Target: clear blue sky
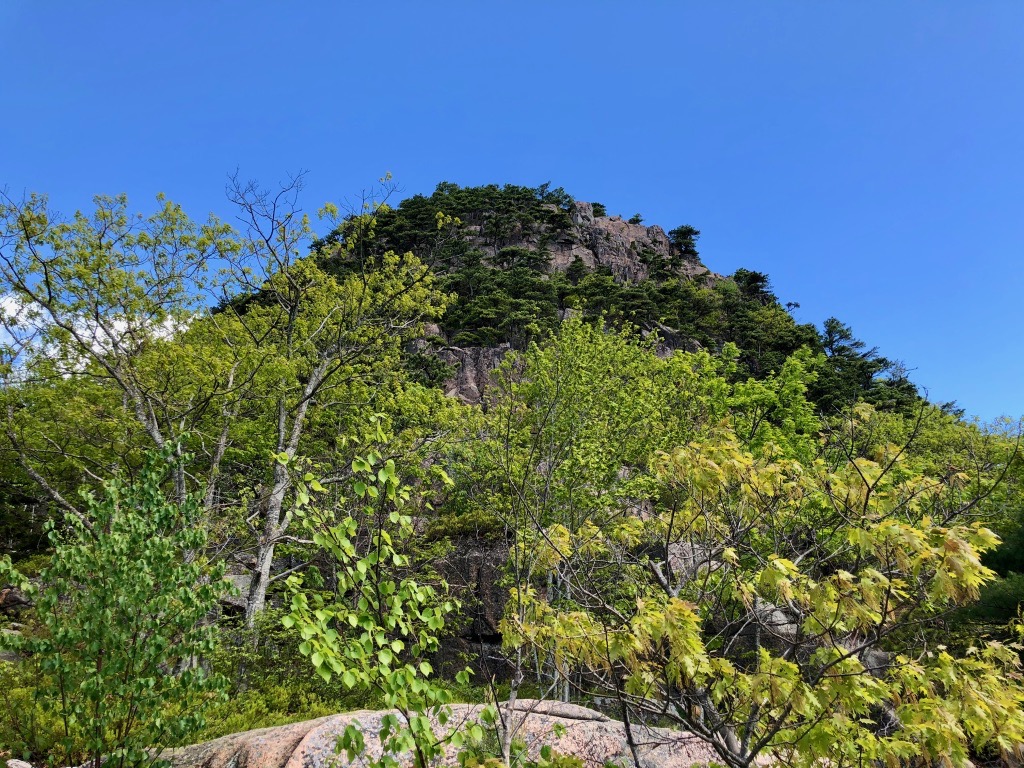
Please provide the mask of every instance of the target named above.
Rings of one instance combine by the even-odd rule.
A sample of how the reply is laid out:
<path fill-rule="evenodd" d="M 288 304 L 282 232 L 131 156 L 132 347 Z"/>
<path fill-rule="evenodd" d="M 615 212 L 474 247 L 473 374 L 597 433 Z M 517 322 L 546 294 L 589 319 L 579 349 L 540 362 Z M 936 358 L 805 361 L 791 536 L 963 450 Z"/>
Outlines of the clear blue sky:
<path fill-rule="evenodd" d="M 6 62 L 0 85 L 0 183 L 11 191 L 42 190 L 65 212 L 88 205 L 92 194 L 126 191 L 146 210 L 161 190 L 197 215 L 229 213 L 222 193 L 228 171 L 271 184 L 297 169 L 309 169 L 306 207 L 351 197 L 389 170 L 408 194 L 431 191 L 437 182 L 553 184 L 626 216 L 641 211 L 648 223 L 698 226 L 704 262 L 721 273 L 743 266 L 768 273 L 781 300 L 800 302 L 799 319 L 818 323 L 835 314 L 888 357 L 904 360 L 934 400 L 954 400 L 985 419 L 1024 413 L 1024 348 L 1017 326 L 1024 282 L 1024 4 L 1018 0 L 662 2 L 293 2 L 51 2 L 0 0 L 0 41 Z"/>

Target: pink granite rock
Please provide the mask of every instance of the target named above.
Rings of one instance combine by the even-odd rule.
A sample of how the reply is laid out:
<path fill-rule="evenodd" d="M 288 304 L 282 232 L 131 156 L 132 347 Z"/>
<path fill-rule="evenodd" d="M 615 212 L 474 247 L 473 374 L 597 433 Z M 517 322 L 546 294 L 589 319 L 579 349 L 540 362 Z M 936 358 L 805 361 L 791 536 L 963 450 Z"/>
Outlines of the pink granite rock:
<path fill-rule="evenodd" d="M 375 737 L 385 712 L 357 711 L 289 725 L 240 733 L 177 750 L 167 755 L 175 768 L 338 768 L 363 765 L 380 754 L 380 746 Z M 505 717 L 516 729 L 516 737 L 525 743 L 530 754 L 535 758 L 545 744 L 558 752 L 576 756 L 588 767 L 601 768 L 607 764 L 634 765 L 623 725 L 598 712 L 574 705 L 520 699 L 512 711 L 505 709 Z M 643 765 L 661 768 L 703 768 L 716 761 L 712 750 L 695 736 L 667 729 L 634 727 L 634 738 Z M 366 754 L 350 763 L 336 749 L 338 739 L 350 723 L 358 723 L 364 732 L 367 748 Z M 452 724 L 474 720 L 482 709 L 476 705 L 454 705 Z M 450 749 L 441 765 L 458 766 L 457 755 Z"/>

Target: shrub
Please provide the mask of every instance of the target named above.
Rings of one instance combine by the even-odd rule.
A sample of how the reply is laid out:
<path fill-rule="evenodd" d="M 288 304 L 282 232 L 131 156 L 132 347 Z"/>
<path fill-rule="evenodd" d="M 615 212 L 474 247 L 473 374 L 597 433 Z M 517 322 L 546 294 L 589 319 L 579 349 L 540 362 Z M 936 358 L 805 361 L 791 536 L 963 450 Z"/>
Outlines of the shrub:
<path fill-rule="evenodd" d="M 50 523 L 47 534 L 55 556 L 40 572 L 40 587 L 15 570 L 8 559 L 0 562 L 0 579 L 16 583 L 35 603 L 41 628 L 37 635 L 0 635 L 0 646 L 26 654 L 37 667 L 33 698 L 59 721 L 51 758 L 66 764 L 90 763 L 95 767 L 121 768 L 156 763 L 161 747 L 184 740 L 202 728 L 204 707 L 224 688 L 221 678 L 207 674 L 195 660 L 215 648 L 215 629 L 205 621 L 228 586 L 221 568 L 210 568 L 202 554 L 206 541 L 198 499 L 189 497 L 179 504 L 167 499 L 160 488 L 173 461 L 173 447 L 149 459 L 134 482 L 118 477 L 106 483 L 103 498 L 85 495 L 86 514 L 70 517 L 64 530 Z"/>

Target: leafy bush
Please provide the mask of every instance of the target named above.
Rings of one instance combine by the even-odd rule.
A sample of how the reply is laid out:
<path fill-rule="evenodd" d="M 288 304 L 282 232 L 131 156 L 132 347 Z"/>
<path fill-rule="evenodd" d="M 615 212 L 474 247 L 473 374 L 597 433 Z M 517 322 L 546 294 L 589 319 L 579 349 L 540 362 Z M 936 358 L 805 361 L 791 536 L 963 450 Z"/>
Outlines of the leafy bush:
<path fill-rule="evenodd" d="M 38 662 L 30 659 L 20 663 L 0 663 L 0 759 L 7 757 L 18 758 L 35 763 L 45 762 L 48 756 L 58 751 L 64 736 L 62 723 L 59 713 L 52 707 L 45 706 L 36 692 L 45 687 Z M 84 745 L 80 739 L 75 739 L 71 752 L 78 753 L 84 752 Z"/>
<path fill-rule="evenodd" d="M 351 702 L 347 705 L 329 701 L 307 688 L 308 676 L 285 684 L 265 685 L 233 694 L 230 699 L 218 702 L 208 710 L 204 727 L 197 736 L 197 740 L 206 740 L 254 729 L 277 726 L 317 718 L 354 708 Z M 359 702 L 358 706 L 373 706 L 368 703 Z"/>
<path fill-rule="evenodd" d="M 154 762 L 162 746 L 181 741 L 202 729 L 204 707 L 222 691 L 223 679 L 207 674 L 196 660 L 214 649 L 216 630 L 205 621 L 227 588 L 222 567 L 209 567 L 201 553 L 206 543 L 198 499 L 189 496 L 180 504 L 168 500 L 160 489 L 173 459 L 173 448 L 151 457 L 133 482 L 119 477 L 106 483 L 102 499 L 86 495 L 86 514 L 70 517 L 64 530 L 51 523 L 47 533 L 55 555 L 40 573 L 41 587 L 15 571 L 8 558 L 0 563 L 0 579 L 17 583 L 36 606 L 41 627 L 39 634 L 0 635 L 0 646 L 29 656 L 34 667 L 32 698 L 40 704 L 47 725 L 35 732 L 56 735 L 53 744 L 24 743 L 24 750 L 51 749 L 51 758 L 70 765 L 88 760 L 96 768 L 102 764 L 119 768 Z M 57 729 L 51 728 L 54 716 L 60 721 Z"/>
<path fill-rule="evenodd" d="M 352 460 L 354 509 L 320 510 L 310 505 L 310 493 L 325 490 L 310 472 L 297 485 L 296 510 L 314 541 L 334 559 L 336 584 L 330 592 L 306 590 L 302 575 L 291 575 L 287 581 L 292 593 L 291 612 L 282 619 L 285 627 L 295 627 L 302 641 L 298 651 L 309 658 L 317 674 L 326 682 L 339 679 L 348 690 L 376 692 L 385 707 L 399 712 L 382 716 L 381 757 L 373 763 L 384 768 L 397 768 L 401 753 L 411 753 L 417 768 L 425 768 L 441 754 L 440 745 L 447 739 L 458 748 L 465 737 L 459 727 L 440 739 L 434 734 L 432 719 L 444 728 L 450 717 L 451 691 L 433 681 L 434 670 L 425 657 L 439 650 L 439 634 L 459 606 L 441 590 L 419 582 L 409 570 L 413 562 L 406 553 L 415 534 L 412 519 L 404 507 L 411 497 L 411 488 L 400 484 L 394 460 L 385 459 L 373 450 Z M 365 745 L 361 729 L 350 724 L 339 743 L 350 758 L 363 753 Z M 371 421 L 378 425 L 377 442 L 387 439 L 376 416 Z M 469 735 L 483 734 L 479 724 L 465 727 Z M 468 683 L 468 670 L 455 676 L 460 685 Z M 284 456 L 277 460 L 287 463 L 290 457 Z"/>

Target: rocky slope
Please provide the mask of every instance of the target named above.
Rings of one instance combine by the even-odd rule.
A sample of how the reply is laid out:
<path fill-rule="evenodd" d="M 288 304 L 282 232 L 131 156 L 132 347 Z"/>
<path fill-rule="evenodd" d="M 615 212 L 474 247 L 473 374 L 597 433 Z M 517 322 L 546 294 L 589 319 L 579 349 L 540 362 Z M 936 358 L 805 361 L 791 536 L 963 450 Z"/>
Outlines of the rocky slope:
<path fill-rule="evenodd" d="M 516 229 L 499 239 L 487 236 L 485 223 L 467 223 L 465 230 L 471 244 L 483 251 L 496 253 L 502 248 L 519 247 L 531 250 L 548 249 L 551 255 L 550 266 L 553 270 L 565 272 L 578 259 L 588 269 L 607 267 L 618 281 L 639 281 L 650 277 L 649 263 L 655 259 L 670 260 L 676 253 L 663 227 L 628 222 L 619 216 L 596 216 L 591 202 L 575 201 L 569 211 L 572 226 L 556 228 L 549 226 Z M 709 270 L 696 259 L 683 259 L 678 272 L 681 276 L 689 278 L 710 274 Z"/>
<path fill-rule="evenodd" d="M 443 388 L 448 396 L 458 398 L 468 404 L 480 404 L 483 400 L 484 394 L 491 382 L 491 375 L 511 349 L 508 343 L 493 347 L 462 347 L 448 346 L 435 352 L 441 361 L 452 367 L 453 374 L 444 381 Z"/>
<path fill-rule="evenodd" d="M 686 280 L 702 277 L 720 279 L 695 257 L 681 257 L 681 252 L 671 241 L 662 227 L 632 223 L 619 216 L 596 216 L 592 202 L 574 201 L 569 210 L 571 225 L 558 227 L 544 225 L 514 228 L 497 238 L 489 233 L 487 219 L 470 217 L 462 230 L 470 246 L 494 258 L 505 248 L 520 248 L 532 251 L 546 251 L 549 255 L 549 270 L 566 273 L 574 264 L 580 264 L 588 270 L 607 269 L 618 283 L 636 282 L 651 278 L 651 264 L 670 261 L 676 264 L 675 273 Z M 455 371 L 444 383 L 446 393 L 470 404 L 481 403 L 491 374 L 511 348 L 507 343 L 494 347 L 447 347 L 437 351 L 438 357 Z M 644 330 L 658 333 L 671 348 L 689 347 L 689 339 L 674 340 L 672 328 L 660 326 Z M 427 334 L 439 335 L 440 328 L 434 325 Z"/>

